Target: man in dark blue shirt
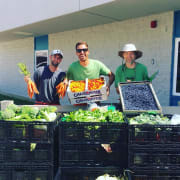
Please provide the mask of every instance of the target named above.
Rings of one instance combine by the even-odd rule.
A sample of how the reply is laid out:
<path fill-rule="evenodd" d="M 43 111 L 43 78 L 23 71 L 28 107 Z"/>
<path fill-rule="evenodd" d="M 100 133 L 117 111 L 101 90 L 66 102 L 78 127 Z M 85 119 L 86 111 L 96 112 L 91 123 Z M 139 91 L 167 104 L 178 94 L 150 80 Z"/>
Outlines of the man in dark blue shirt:
<path fill-rule="evenodd" d="M 39 92 L 39 94 L 35 94 L 35 96 L 36 104 L 45 105 L 59 105 L 60 103 L 60 101 L 58 95 L 56 91 L 56 86 L 65 79 L 66 73 L 62 71 L 59 67 L 59 65 L 61 62 L 63 58 L 63 54 L 61 50 L 53 50 L 50 55 L 50 64 L 48 65 L 39 67 L 34 73 L 33 77 L 34 79 L 34 81 Z M 24 80 L 28 83 L 30 77 L 25 76 Z"/>

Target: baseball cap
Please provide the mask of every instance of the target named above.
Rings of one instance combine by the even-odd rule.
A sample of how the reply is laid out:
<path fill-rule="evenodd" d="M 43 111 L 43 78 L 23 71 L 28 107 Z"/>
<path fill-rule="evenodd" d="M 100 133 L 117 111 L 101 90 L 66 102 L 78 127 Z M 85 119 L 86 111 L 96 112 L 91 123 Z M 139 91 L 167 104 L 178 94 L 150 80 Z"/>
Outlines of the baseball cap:
<path fill-rule="evenodd" d="M 62 56 L 63 59 L 63 54 L 61 50 L 57 49 L 56 50 L 52 50 L 51 52 L 51 56 L 52 55 L 58 54 Z"/>

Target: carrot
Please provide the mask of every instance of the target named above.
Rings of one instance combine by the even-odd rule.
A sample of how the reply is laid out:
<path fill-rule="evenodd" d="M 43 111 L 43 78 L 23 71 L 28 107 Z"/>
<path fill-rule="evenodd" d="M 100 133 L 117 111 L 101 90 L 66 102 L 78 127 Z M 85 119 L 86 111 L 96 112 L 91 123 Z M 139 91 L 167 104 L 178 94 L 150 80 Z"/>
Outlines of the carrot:
<path fill-rule="evenodd" d="M 33 91 L 37 94 L 39 94 L 39 92 L 34 82 L 32 80 Z"/>
<path fill-rule="evenodd" d="M 56 87 L 56 91 L 60 99 L 61 97 L 63 100 L 63 96 L 64 97 L 66 93 L 66 89 L 67 87 L 66 83 L 63 82 L 59 83 Z"/>
<path fill-rule="evenodd" d="M 36 87 L 35 83 L 30 79 L 27 84 L 28 97 L 29 96 L 32 100 L 32 98 L 34 94 L 34 93 L 39 94 L 39 92 Z"/>
<path fill-rule="evenodd" d="M 34 93 L 37 94 L 39 94 L 39 92 L 34 82 L 30 79 L 27 84 L 27 89 L 28 95 L 31 99 L 33 97 Z M 21 75 L 22 74 L 24 74 L 24 76 L 30 76 L 31 75 L 26 66 L 24 63 L 18 63 L 18 66 L 20 70 Z"/>
<path fill-rule="evenodd" d="M 32 88 L 30 80 L 29 81 L 27 84 L 28 94 L 31 99 L 33 95 L 34 94 Z"/>

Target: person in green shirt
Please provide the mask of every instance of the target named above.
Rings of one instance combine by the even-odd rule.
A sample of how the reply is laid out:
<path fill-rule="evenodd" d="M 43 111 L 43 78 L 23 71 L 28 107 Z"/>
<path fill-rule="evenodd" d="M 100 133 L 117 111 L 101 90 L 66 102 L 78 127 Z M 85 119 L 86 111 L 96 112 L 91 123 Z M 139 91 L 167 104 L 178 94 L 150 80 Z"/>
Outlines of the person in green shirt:
<path fill-rule="evenodd" d="M 109 78 L 109 80 L 107 84 L 107 95 L 109 95 L 110 90 L 110 86 L 111 86 L 115 78 L 115 77 L 111 70 L 101 62 L 99 60 L 89 59 L 88 54 L 89 56 L 89 52 L 88 45 L 86 42 L 78 42 L 75 47 L 76 51 L 76 54 L 79 60 L 72 63 L 69 67 L 67 71 L 67 79 L 70 80 L 76 80 L 74 81 L 85 80 L 86 78 L 90 79 L 94 79 L 98 78 L 102 75 L 110 77 Z"/>
<path fill-rule="evenodd" d="M 117 93 L 119 93 L 118 84 L 119 82 L 123 82 L 140 81 L 144 81 L 149 80 L 147 68 L 146 66 L 142 64 L 135 61 L 137 59 L 141 57 L 143 53 L 141 51 L 137 50 L 134 44 L 125 44 L 122 50 L 120 51 L 119 52 L 119 56 L 123 58 L 125 62 L 116 69 L 115 78 L 115 86 Z"/>

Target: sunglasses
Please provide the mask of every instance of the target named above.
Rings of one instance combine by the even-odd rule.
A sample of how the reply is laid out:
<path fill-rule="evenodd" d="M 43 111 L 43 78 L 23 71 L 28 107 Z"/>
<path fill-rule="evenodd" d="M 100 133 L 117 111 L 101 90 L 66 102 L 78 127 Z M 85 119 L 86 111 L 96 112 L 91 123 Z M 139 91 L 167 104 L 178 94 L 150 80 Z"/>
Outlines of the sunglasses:
<path fill-rule="evenodd" d="M 76 49 L 76 52 L 81 53 L 81 51 L 86 52 L 89 50 L 86 48 L 84 49 Z"/>

